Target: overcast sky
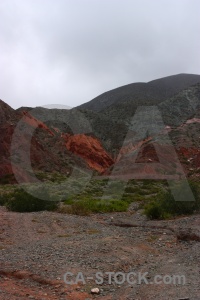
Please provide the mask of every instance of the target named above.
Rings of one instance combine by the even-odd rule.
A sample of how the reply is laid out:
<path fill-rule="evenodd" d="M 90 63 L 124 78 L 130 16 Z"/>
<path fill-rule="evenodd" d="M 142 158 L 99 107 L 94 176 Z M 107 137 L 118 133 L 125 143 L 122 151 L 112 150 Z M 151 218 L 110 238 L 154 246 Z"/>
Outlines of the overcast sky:
<path fill-rule="evenodd" d="M 141 81 L 147 81 L 166 76 L 179 73 L 187 73 L 200 74 L 200 0 L 194 0 L 0 0 L 0 98 L 15 108 L 22 106 L 29 106 L 33 107 L 48 104 L 60 104 L 75 106 L 88 101 L 106 91 L 125 84 Z"/>

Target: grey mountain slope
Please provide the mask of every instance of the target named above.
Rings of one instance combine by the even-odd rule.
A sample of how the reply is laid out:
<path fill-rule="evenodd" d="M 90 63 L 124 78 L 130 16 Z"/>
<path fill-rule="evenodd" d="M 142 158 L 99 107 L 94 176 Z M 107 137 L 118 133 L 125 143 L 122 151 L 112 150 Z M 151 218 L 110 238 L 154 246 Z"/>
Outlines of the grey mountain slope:
<path fill-rule="evenodd" d="M 189 119 L 195 117 L 200 108 L 200 83 L 183 90 L 173 97 L 159 104 L 158 107 L 161 111 L 164 123 L 173 127 L 176 127 L 182 124 Z"/>
<path fill-rule="evenodd" d="M 131 96 L 114 103 L 98 112 L 93 111 L 81 108 L 82 107 L 71 109 L 72 110 L 37 108 L 31 111 L 28 107 L 29 112 L 38 119 L 46 123 L 50 127 L 58 127 L 62 132 L 75 133 L 83 133 L 96 136 L 101 142 L 107 151 L 115 157 L 122 144 L 128 130 L 132 130 L 134 133 L 134 126 L 131 125 L 131 119 L 134 115 L 138 105 L 141 105 L 141 101 Z M 142 101 L 143 105 L 157 105 L 162 114 L 164 123 L 173 127 L 179 126 L 187 120 L 195 116 L 200 107 L 200 83 L 181 90 L 177 94 L 170 97 L 163 101 L 158 101 L 158 97 L 155 99 Z M 165 94 L 160 92 L 158 86 L 162 92 L 165 88 L 171 86 L 170 93 L 175 93 L 177 86 L 182 87 L 190 83 L 200 79 L 199 75 L 186 75 L 182 75 L 172 76 L 162 79 L 150 82 L 151 86 L 154 86 L 154 89 L 158 88 L 158 95 Z M 173 78 L 176 78 L 177 83 L 173 86 Z M 120 91 L 121 87 L 117 90 Z"/>
<path fill-rule="evenodd" d="M 157 104 L 159 109 L 161 112 L 165 125 L 178 126 L 187 120 L 195 115 L 196 109 L 199 109 L 200 103 L 200 83 L 195 85 L 181 91 L 172 97 L 162 102 Z M 135 113 L 137 108 L 140 104 L 136 102 L 129 99 L 123 102 L 117 103 L 112 105 L 106 109 L 102 110 L 99 114 L 111 119 L 114 122 L 120 121 L 125 123 L 130 129 L 131 120 Z M 151 102 L 146 103 L 147 106 L 154 105 L 156 104 Z M 142 106 L 145 106 L 144 102 Z"/>
<path fill-rule="evenodd" d="M 190 74 L 178 74 L 151 81 L 147 83 L 134 83 L 130 84 L 108 91 L 86 103 L 85 103 L 77 108 L 87 109 L 99 112 L 114 104 L 122 103 L 127 100 L 134 102 L 135 106 L 142 105 L 156 105 L 161 102 L 171 97 L 176 94 L 180 91 L 196 83 L 200 82 L 200 75 Z"/>

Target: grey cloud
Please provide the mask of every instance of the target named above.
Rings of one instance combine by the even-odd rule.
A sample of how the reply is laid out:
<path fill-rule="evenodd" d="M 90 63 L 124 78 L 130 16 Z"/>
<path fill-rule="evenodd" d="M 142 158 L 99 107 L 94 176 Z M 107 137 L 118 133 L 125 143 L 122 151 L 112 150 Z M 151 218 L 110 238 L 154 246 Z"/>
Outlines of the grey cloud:
<path fill-rule="evenodd" d="M 115 87 L 137 81 L 147 81 L 164 76 L 183 72 L 194 73 L 199 73 L 200 65 L 199 57 L 200 43 L 199 39 L 200 31 L 200 21 L 198 15 L 200 4 L 199 0 L 125 0 L 57 0 L 8 0 L 0 2 L 0 67 L 1 71 L 0 84 L 0 97 L 14 107 L 25 106 L 35 106 L 43 104 L 60 104 L 74 106 L 90 100 L 99 94 Z"/>

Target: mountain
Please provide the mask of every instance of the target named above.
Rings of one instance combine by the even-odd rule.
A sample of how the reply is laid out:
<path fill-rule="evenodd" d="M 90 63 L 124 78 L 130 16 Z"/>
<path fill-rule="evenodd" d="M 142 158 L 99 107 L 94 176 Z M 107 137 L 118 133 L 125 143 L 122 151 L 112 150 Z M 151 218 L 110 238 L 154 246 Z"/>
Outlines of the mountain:
<path fill-rule="evenodd" d="M 111 155 L 115 150 L 120 148 L 122 141 L 127 131 L 127 127 L 123 122 L 117 121 L 119 122 L 112 121 L 107 115 L 97 113 L 92 111 L 79 109 L 75 108 L 70 110 L 62 109 L 49 109 L 41 107 L 37 107 L 35 108 L 21 108 L 16 111 L 20 112 L 26 110 L 35 118 L 40 120 L 53 130 L 56 129 L 62 132 L 72 134 L 89 134 L 96 137 L 99 141 L 100 140 L 103 146 Z"/>
<path fill-rule="evenodd" d="M 113 164 L 113 160 L 102 146 L 100 141 L 94 138 L 82 134 L 80 144 L 80 134 L 78 141 L 76 135 L 74 137 L 70 134 L 66 135 L 60 129 L 53 126 L 49 127 L 47 123 L 43 122 L 41 116 L 40 120 L 31 115 L 31 110 L 24 111 L 23 109 L 15 110 L 1 100 L 0 105 L 1 120 L 0 125 L 1 134 L 0 137 L 0 182 L 15 182 L 14 172 L 20 182 L 36 182 L 38 178 L 33 175 L 32 170 L 33 167 L 34 173 L 39 173 L 43 172 L 47 174 L 57 172 L 66 176 L 72 172 L 74 167 L 84 169 L 87 173 L 87 170 L 102 172 Z M 81 152 L 79 149 L 81 146 Z"/>
<path fill-rule="evenodd" d="M 34 181 L 35 179 L 31 171 L 31 166 L 37 175 L 40 171 L 46 174 L 58 173 L 69 176 L 75 166 L 82 169 L 95 171 L 99 174 L 111 174 L 113 166 L 117 167 L 117 174 L 132 172 L 131 166 L 134 161 L 141 162 L 156 162 L 158 158 L 154 148 L 160 144 L 164 145 L 163 152 L 168 147 L 165 141 L 167 136 L 170 138 L 185 171 L 189 175 L 198 177 L 200 165 L 200 75 L 180 74 L 155 80 L 148 83 L 136 83 L 125 86 L 106 93 L 79 107 L 71 109 L 55 109 L 23 107 L 17 110 L 13 109 L 1 100 L 0 105 L 0 128 L 1 132 L 0 141 L 0 178 L 8 177 L 13 180 L 13 169 L 19 176 L 21 181 Z M 145 133 L 146 127 L 150 126 L 148 110 L 152 107 L 157 107 L 165 128 Z M 138 106 L 143 106 L 144 114 L 140 116 L 139 127 L 134 118 Z M 173 159 L 173 154 L 162 156 L 166 161 Z M 159 117 L 155 116 L 152 120 L 160 127 Z M 149 173 L 154 172 L 153 165 L 149 166 Z M 30 152 L 31 165 L 26 156 Z M 127 158 L 124 163 L 120 161 L 123 157 Z M 162 172 L 168 171 L 168 168 L 162 170 Z M 14 147 L 12 142 L 15 135 Z M 16 128 L 20 129 L 16 135 Z M 31 144 L 30 150 L 26 147 Z M 12 154 L 10 150 L 12 144 Z"/>
<path fill-rule="evenodd" d="M 130 128 L 131 126 L 131 121 L 134 116 L 136 109 L 140 106 L 146 107 L 147 106 L 156 105 L 159 109 L 162 114 L 165 125 L 175 126 L 180 124 L 186 120 L 194 115 L 196 110 L 199 106 L 199 95 L 200 83 L 198 83 L 185 89 L 184 89 L 171 97 L 169 97 L 164 101 L 162 101 L 156 104 L 151 102 L 151 101 L 146 104 L 141 105 L 136 102 L 132 100 L 124 100 L 124 102 L 118 102 L 113 104 L 99 112 L 99 115 L 109 118 L 115 122 L 122 122 Z"/>
<path fill-rule="evenodd" d="M 95 98 L 88 102 L 77 107 L 80 109 L 87 109 L 98 112 L 105 110 L 112 105 L 119 105 L 119 109 L 125 102 L 131 102 L 136 107 L 140 105 L 156 105 L 165 100 L 171 97 L 179 92 L 184 89 L 199 82 L 200 82 L 200 75 L 190 74 L 178 74 L 151 81 L 147 83 L 140 82 L 138 83 L 134 83 L 120 87 L 104 93 Z"/>
<path fill-rule="evenodd" d="M 109 175 L 114 174 L 118 176 L 136 173 L 141 175 L 148 171 L 151 176 L 156 173 L 155 169 L 157 166 L 150 163 L 159 162 L 155 148 L 162 144 L 161 158 L 167 162 L 172 162 L 176 153 L 186 174 L 190 176 L 199 177 L 200 159 L 200 75 L 181 74 L 152 81 L 147 84 L 132 84 L 106 93 L 79 107 L 83 113 L 88 113 L 89 110 L 83 110 L 91 104 L 94 111 L 90 110 L 90 114 L 97 114 L 100 120 L 110 120 L 109 135 L 109 147 L 106 149 L 111 152 L 115 160 L 114 171 L 112 166 L 108 168 L 105 174 Z M 141 116 L 139 128 L 134 122 L 134 117 L 138 106 L 142 106 L 145 112 L 152 105 L 157 107 L 161 115 L 163 124 L 166 129 L 156 133 L 146 138 L 141 135 L 141 140 L 136 141 L 134 137 L 144 130 L 145 126 L 149 126 L 148 113 Z M 101 133 L 100 140 L 104 139 L 108 133 L 108 129 L 104 126 L 105 122 L 99 124 L 98 133 Z M 175 152 L 170 150 L 164 139 L 168 136 L 172 142 Z M 139 169 L 134 162 L 141 163 L 143 162 L 148 163 L 148 167 L 143 170 Z M 170 172 L 169 165 L 161 169 L 162 174 Z M 176 172 L 180 174 L 180 166 L 176 165 Z M 154 120 L 155 129 L 158 121 L 155 116 Z M 116 144 L 115 134 L 118 133 L 118 141 Z M 128 90 L 129 95 L 125 94 Z M 102 98 L 107 101 L 101 101 Z M 96 134 L 96 127 L 94 131 Z M 149 93 L 145 94 L 148 90 Z"/>
<path fill-rule="evenodd" d="M 118 109 L 116 107 L 108 108 L 107 113 L 117 120 L 124 120 L 128 128 L 128 135 L 123 141 L 118 153 L 118 157 L 115 163 L 114 172 L 112 167 L 106 171 L 107 175 L 111 174 L 117 176 L 128 176 L 128 174 L 137 174 L 142 177 L 146 173 L 152 176 L 156 174 L 157 165 L 152 163 L 165 160 L 165 168 L 160 169 L 160 173 L 165 174 L 171 171 L 171 165 L 175 164 L 174 169 L 177 174 L 182 174 L 179 162 L 187 175 L 192 177 L 199 178 L 200 164 L 200 83 L 198 83 L 179 92 L 179 93 L 157 105 L 162 120 L 160 122 L 159 117 L 155 113 L 154 118 L 149 118 L 148 109 L 151 110 L 143 105 L 143 113 L 140 117 L 139 121 L 139 126 L 135 123 L 135 119 L 132 119 L 135 113 L 135 109 L 130 103 Z M 145 164 L 143 170 L 134 162 L 141 163 L 148 163 L 148 168 Z M 139 133 L 145 132 L 147 128 L 146 136 L 141 134 L 140 140 L 135 139 Z M 160 158 L 159 160 L 155 148 L 160 149 Z M 148 130 L 154 131 L 154 133 L 149 134 Z M 172 148 L 168 145 L 171 140 Z M 162 121 L 164 128 L 159 130 L 162 126 Z M 152 125 L 150 121 L 153 121 Z"/>
<path fill-rule="evenodd" d="M 89 114 L 94 133 L 104 144 L 104 146 L 115 158 L 122 146 L 126 133 L 130 130 L 135 131 L 131 121 L 134 116 L 136 111 L 139 106 L 147 106 L 156 105 L 161 112 L 165 125 L 173 126 L 177 126 L 188 119 L 192 118 L 198 105 L 200 75 L 186 74 L 178 74 L 151 81 L 148 83 L 135 83 L 118 88 L 107 92 L 84 104 L 76 108 L 88 117 Z"/>

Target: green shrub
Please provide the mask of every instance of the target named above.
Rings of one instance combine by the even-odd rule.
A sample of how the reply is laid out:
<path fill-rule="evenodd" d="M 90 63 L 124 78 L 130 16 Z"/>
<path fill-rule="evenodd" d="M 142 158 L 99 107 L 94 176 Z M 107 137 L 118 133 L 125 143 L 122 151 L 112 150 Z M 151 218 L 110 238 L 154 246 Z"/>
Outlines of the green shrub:
<path fill-rule="evenodd" d="M 135 201 L 135 196 L 134 198 L 133 194 L 130 194 L 124 193 L 122 197 L 122 200 L 130 204 Z"/>
<path fill-rule="evenodd" d="M 140 195 L 131 193 L 124 193 L 121 199 L 123 201 L 128 202 L 126 203 L 130 204 L 134 202 L 141 201 L 143 199 Z"/>
<path fill-rule="evenodd" d="M 133 186 L 127 186 L 125 190 L 126 193 L 133 193 L 141 191 L 140 190 L 140 188 L 136 186 L 137 187 Z"/>
<path fill-rule="evenodd" d="M 70 208 L 69 213 L 77 215 L 88 215 L 92 212 L 91 211 L 88 206 L 90 205 L 85 205 L 87 204 L 83 202 L 85 201 L 78 201 L 76 202 L 75 202 L 72 204 Z"/>
<path fill-rule="evenodd" d="M 141 196 L 145 196 L 153 193 L 149 190 L 145 190 L 141 188 L 140 189 L 138 192 L 139 195 Z"/>
<path fill-rule="evenodd" d="M 197 184 L 193 182 L 190 182 L 189 184 L 192 192 L 195 199 L 195 201 L 187 201 L 188 199 L 186 198 L 182 200 L 184 201 L 176 201 L 170 190 L 161 193 L 156 196 L 155 200 L 147 204 L 145 207 L 144 213 L 151 219 L 166 219 L 173 216 L 184 215 L 192 214 L 196 211 L 200 210 L 200 197 L 199 188 Z M 182 187 L 178 185 L 177 185 L 174 191 L 178 193 Z"/>
<path fill-rule="evenodd" d="M 145 206 L 145 208 L 144 212 L 147 217 L 151 219 L 161 219 L 162 217 L 162 211 L 161 206 L 159 201 L 155 201 L 151 202 Z"/>
<path fill-rule="evenodd" d="M 15 182 L 15 178 L 13 174 L 7 174 L 1 177 L 0 178 L 0 184 L 4 185 L 5 184 L 9 184 L 13 182 L 14 180 Z"/>
<path fill-rule="evenodd" d="M 0 196 L 0 205 L 3 206 L 5 205 L 8 200 L 8 197 L 6 193 L 2 194 Z"/>
<path fill-rule="evenodd" d="M 73 204 L 74 200 L 73 197 L 68 197 L 68 199 L 64 201 L 64 204 L 69 205 Z"/>
<path fill-rule="evenodd" d="M 89 199 L 85 198 L 87 199 L 78 200 L 73 202 L 69 208 L 68 206 L 67 212 L 72 214 L 81 215 L 88 215 L 92 213 L 96 213 L 103 212 L 101 213 L 112 212 L 117 212 L 126 211 L 128 207 L 129 204 L 125 201 L 119 200 L 105 200 Z"/>
<path fill-rule="evenodd" d="M 31 212 L 36 211 L 51 210 L 55 210 L 58 206 L 58 201 L 53 201 L 46 190 L 44 190 L 45 195 L 48 200 L 45 200 L 37 198 L 28 193 L 22 189 L 20 188 L 6 195 L 6 206 L 9 210 L 19 212 Z"/>

